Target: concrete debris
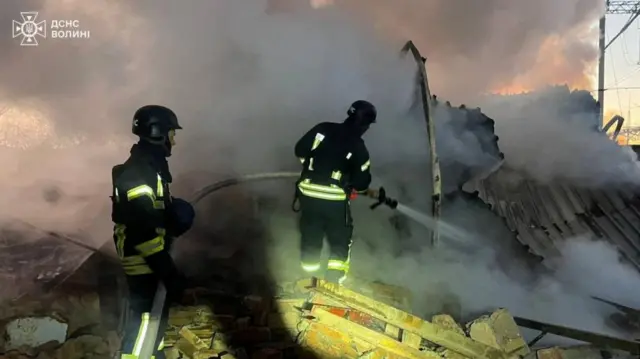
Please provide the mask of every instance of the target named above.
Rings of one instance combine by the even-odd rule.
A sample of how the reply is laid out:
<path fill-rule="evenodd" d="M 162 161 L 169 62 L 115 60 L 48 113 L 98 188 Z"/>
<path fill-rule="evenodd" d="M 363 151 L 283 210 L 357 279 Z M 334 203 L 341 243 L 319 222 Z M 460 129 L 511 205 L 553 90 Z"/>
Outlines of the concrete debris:
<path fill-rule="evenodd" d="M 461 335 L 465 334 L 462 328 L 450 315 L 444 314 L 439 314 L 432 317 L 432 321 L 433 323 L 446 329 L 447 330 L 455 331 Z"/>
<path fill-rule="evenodd" d="M 526 355 L 527 359 L 543 358 L 566 359 L 579 357 L 575 351 L 551 349 L 530 352 L 510 314 L 502 309 L 464 325 L 457 322 L 453 313 L 435 314 L 429 322 L 398 308 L 409 304 L 409 299 L 402 289 L 378 283 L 351 283 L 354 291 L 313 278 L 287 285 L 290 291 L 276 297 L 269 295 L 248 295 L 242 290 L 218 290 L 207 287 L 190 289 L 183 306 L 170 307 L 168 327 L 164 335 L 166 357 L 170 359 L 215 359 L 360 358 L 444 358 L 455 359 L 474 358 L 509 359 Z M 120 337 L 114 328 L 105 330 L 100 321 L 104 319 L 97 295 L 91 293 L 73 294 L 66 292 L 64 296 L 35 299 L 24 298 L 22 305 L 2 309 L 11 317 L 0 321 L 0 327 L 11 333 L 26 322 L 37 329 L 29 332 L 38 340 L 17 342 L 14 334 L 0 333 L 0 359 L 111 359 L 120 346 Z M 40 335 L 49 326 L 67 329 L 49 336 Z M 581 358 L 598 358 L 599 351 L 580 351 L 584 354 Z M 1 343 L 5 336 L 12 343 Z"/>
<path fill-rule="evenodd" d="M 110 332 L 103 335 L 84 335 L 66 340 L 61 344 L 57 341 L 48 342 L 36 347 L 31 347 L 23 346 L 15 350 L 8 351 L 0 355 L 0 359 L 82 359 L 86 358 L 99 359 L 111 359 L 113 355 L 117 350 L 120 343 L 117 333 Z"/>
<path fill-rule="evenodd" d="M 99 359 L 110 359 L 119 348 L 120 338 L 116 330 L 108 330 L 102 326 L 105 316 L 101 311 L 99 298 L 92 288 L 87 288 L 83 291 L 71 291 L 67 288 L 61 293 L 51 293 L 44 295 L 26 296 L 16 301 L 4 303 L 0 311 L 0 359 L 82 359 L 86 358 Z"/>
<path fill-rule="evenodd" d="M 101 320 L 100 306 L 98 294 L 91 292 L 88 293 L 69 293 L 62 295 L 48 295 L 33 297 L 24 297 L 17 301 L 4 303 L 0 308 L 0 320 L 14 319 L 28 317 L 49 317 L 68 324 L 67 334 L 71 335 L 81 328 L 93 325 L 99 324 Z"/>
<path fill-rule="evenodd" d="M 113 348 L 110 347 L 110 342 L 98 336 L 90 335 L 86 335 L 68 340 L 62 346 L 56 350 L 51 358 L 54 359 L 79 358 L 88 357 L 92 358 L 109 359 L 111 355 Z"/>
<path fill-rule="evenodd" d="M 467 326 L 470 337 L 475 340 L 491 347 L 510 353 L 521 355 L 525 355 L 529 353 L 527 345 L 520 333 L 519 328 L 511 315 L 505 309 L 501 309 L 488 316 L 484 316 L 468 324 Z"/>
<path fill-rule="evenodd" d="M 6 326 L 4 330 L 5 334 L 8 339 L 5 345 L 5 350 L 15 350 L 21 347 L 36 347 L 52 341 L 62 343 L 66 340 L 68 325 L 50 317 L 27 317 L 25 318 L 20 318 L 10 321 Z"/>
<path fill-rule="evenodd" d="M 266 298 L 251 296 L 233 300 L 234 306 L 229 305 L 229 295 L 198 289 L 196 298 L 198 305 L 171 308 L 168 328 L 165 334 L 166 356 L 172 358 L 206 359 L 213 358 L 281 359 L 288 358 L 381 358 L 385 357 L 404 358 L 507 358 L 529 354 L 529 349 L 523 340 L 512 317 L 503 309 L 468 324 L 468 332 L 450 316 L 445 314 L 436 315 L 428 322 L 401 310 L 357 293 L 314 278 L 287 287 L 307 290 L 303 298 Z M 367 293 L 373 288 L 380 290 L 375 296 L 391 299 L 397 303 L 407 304 L 407 299 L 392 292 L 394 288 L 380 283 L 375 286 L 367 285 Z"/>

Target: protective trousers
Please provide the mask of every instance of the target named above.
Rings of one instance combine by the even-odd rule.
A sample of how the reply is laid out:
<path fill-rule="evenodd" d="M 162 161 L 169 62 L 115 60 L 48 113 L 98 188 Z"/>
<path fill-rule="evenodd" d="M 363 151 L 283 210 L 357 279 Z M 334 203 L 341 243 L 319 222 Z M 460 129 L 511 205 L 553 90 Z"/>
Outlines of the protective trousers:
<path fill-rule="evenodd" d="M 145 275 L 127 276 L 127 280 L 129 289 L 129 299 L 130 309 L 121 346 L 121 359 L 137 359 L 143 344 L 151 335 L 148 325 L 155 295 L 157 290 L 159 281 L 155 275 L 151 274 Z M 154 346 L 157 348 L 153 358 L 156 359 L 165 359 L 163 349 L 164 345 L 163 338 L 168 322 L 168 316 L 171 300 L 169 292 L 162 313 Z"/>
<path fill-rule="evenodd" d="M 300 208 L 301 214 L 299 223 L 301 235 L 301 263 L 303 270 L 311 274 L 318 273 L 322 269 L 321 256 L 323 241 L 325 234 L 330 247 L 330 254 L 325 279 L 337 283 L 343 283 L 349 271 L 350 249 L 352 243 L 353 223 L 350 210 L 350 205 L 348 201 L 335 201 L 312 198 L 302 195 L 300 199 Z"/>

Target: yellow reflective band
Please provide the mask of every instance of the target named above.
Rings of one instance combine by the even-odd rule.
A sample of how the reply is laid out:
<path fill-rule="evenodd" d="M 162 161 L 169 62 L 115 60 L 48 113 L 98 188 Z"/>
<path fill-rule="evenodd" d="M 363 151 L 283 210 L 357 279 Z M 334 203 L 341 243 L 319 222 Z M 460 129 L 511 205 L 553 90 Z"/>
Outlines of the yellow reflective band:
<path fill-rule="evenodd" d="M 346 158 L 347 160 L 351 158 L 352 157 L 352 153 L 350 151 L 346 156 Z"/>
<path fill-rule="evenodd" d="M 345 273 L 349 271 L 349 267 L 350 267 L 348 262 L 339 260 L 329 260 L 327 266 L 328 269 L 337 270 L 345 272 Z"/>
<path fill-rule="evenodd" d="M 314 158 L 310 158 L 308 168 L 311 171 L 315 170 L 313 168 L 313 164 Z"/>
<path fill-rule="evenodd" d="M 114 187 L 114 195 L 116 202 L 119 202 L 120 201 L 119 194 L 117 186 L 115 189 Z"/>
<path fill-rule="evenodd" d="M 333 188 L 329 187 L 321 186 L 305 183 L 300 183 L 299 188 L 301 193 L 306 196 L 320 199 L 337 201 L 346 200 L 346 194 L 340 189 Z"/>
<path fill-rule="evenodd" d="M 135 246 L 135 249 L 139 252 L 142 257 L 146 257 L 154 254 L 164 250 L 165 242 L 164 237 L 165 236 L 161 235 L 151 240 L 147 241 Z"/>
<path fill-rule="evenodd" d="M 306 196 L 309 197 L 326 200 L 337 201 L 342 201 L 346 200 L 346 195 L 344 194 L 332 194 L 320 192 L 318 192 L 311 190 L 300 188 L 301 193 Z"/>
<path fill-rule="evenodd" d="M 154 201 L 153 205 L 154 209 L 165 209 L 165 206 L 164 201 Z"/>
<path fill-rule="evenodd" d="M 164 191 L 162 179 L 160 175 L 158 173 L 157 176 L 157 196 L 159 197 L 163 197 L 164 195 Z"/>
<path fill-rule="evenodd" d="M 133 265 L 127 266 L 123 265 L 123 269 L 126 275 L 133 276 L 150 274 L 154 273 L 153 271 L 148 265 L 144 264 L 145 265 Z"/>
<path fill-rule="evenodd" d="M 124 246 L 126 237 L 125 232 L 126 226 L 121 224 L 116 224 L 114 228 L 115 233 L 116 237 L 116 248 L 119 259 L 124 257 Z"/>
<path fill-rule="evenodd" d="M 343 189 L 333 185 L 329 186 L 319 185 L 312 183 L 307 179 L 299 183 L 298 187 L 303 195 L 310 197 L 327 200 L 339 201 L 346 200 L 346 195 Z"/>
<path fill-rule="evenodd" d="M 141 322 L 137 338 L 135 342 L 134 347 L 132 354 L 138 357 L 142 349 L 145 339 L 147 335 L 150 318 L 150 313 L 143 313 Z"/>
<path fill-rule="evenodd" d="M 159 351 L 163 350 L 165 345 L 164 340 L 164 336 L 161 340 L 161 342 L 159 344 L 157 351 Z"/>
<path fill-rule="evenodd" d="M 311 149 L 312 151 L 316 149 L 323 140 L 325 137 L 323 134 L 319 133 L 318 132 L 315 136 L 315 138 Z"/>
<path fill-rule="evenodd" d="M 343 174 L 339 171 L 336 171 L 332 172 L 331 178 L 339 181 L 341 179 L 342 175 Z"/>
<path fill-rule="evenodd" d="M 135 265 L 146 264 L 146 261 L 140 256 L 134 255 L 136 256 L 131 256 L 125 257 L 121 259 L 121 263 L 124 265 Z"/>
<path fill-rule="evenodd" d="M 304 158 L 299 158 L 300 162 L 303 163 L 304 163 L 306 159 Z"/>
<path fill-rule="evenodd" d="M 141 185 L 127 191 L 127 199 L 130 201 L 134 199 L 139 197 L 146 196 L 152 199 L 153 201 L 156 198 L 152 188 L 146 185 Z"/>
<path fill-rule="evenodd" d="M 367 170 L 370 166 L 370 160 L 366 161 L 361 167 L 361 171 L 363 171 L 363 172 Z"/>
<path fill-rule="evenodd" d="M 314 184 L 309 181 L 310 180 L 305 180 L 301 182 L 300 181 L 299 187 L 302 188 L 314 191 L 336 194 L 345 194 L 343 189 L 336 186 L 329 186 Z"/>
<path fill-rule="evenodd" d="M 319 264 L 310 264 L 302 263 L 301 266 L 304 271 L 309 272 L 313 272 L 318 271 L 321 267 L 321 265 Z"/>
<path fill-rule="evenodd" d="M 121 263 L 125 274 L 133 276 L 138 275 L 151 274 L 153 272 L 144 259 L 140 256 L 129 256 L 121 259 Z"/>

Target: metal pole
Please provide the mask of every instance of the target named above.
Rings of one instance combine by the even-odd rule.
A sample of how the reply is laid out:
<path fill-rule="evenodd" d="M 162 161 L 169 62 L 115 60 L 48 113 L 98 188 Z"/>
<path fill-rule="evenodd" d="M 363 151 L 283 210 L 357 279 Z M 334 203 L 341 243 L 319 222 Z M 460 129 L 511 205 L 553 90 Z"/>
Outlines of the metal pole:
<path fill-rule="evenodd" d="M 601 130 L 604 123 L 604 102 L 605 63 L 605 43 L 606 21 L 606 14 L 603 14 L 599 22 L 599 49 L 598 84 L 598 92 L 599 114 L 599 127 Z"/>
<path fill-rule="evenodd" d="M 630 95 L 628 98 L 628 114 L 627 121 L 628 121 L 627 125 L 627 129 L 630 128 L 631 126 L 631 108 Z M 625 135 L 626 145 L 627 146 L 629 146 L 629 135 L 628 130 L 627 130 Z"/>
<path fill-rule="evenodd" d="M 433 191 L 431 199 L 432 201 L 432 211 L 431 215 L 434 221 L 431 233 L 431 246 L 435 247 L 439 240 L 439 223 L 441 211 L 441 203 L 442 199 L 441 192 L 441 176 L 439 159 L 437 155 L 435 128 L 435 124 L 433 120 L 433 100 L 430 92 L 427 75 L 426 66 L 426 58 L 422 57 L 418 49 L 412 41 L 408 41 L 402 49 L 401 54 L 411 52 L 415 60 L 418 67 L 418 71 L 424 115 L 426 123 L 430 149 L 431 168 Z"/>

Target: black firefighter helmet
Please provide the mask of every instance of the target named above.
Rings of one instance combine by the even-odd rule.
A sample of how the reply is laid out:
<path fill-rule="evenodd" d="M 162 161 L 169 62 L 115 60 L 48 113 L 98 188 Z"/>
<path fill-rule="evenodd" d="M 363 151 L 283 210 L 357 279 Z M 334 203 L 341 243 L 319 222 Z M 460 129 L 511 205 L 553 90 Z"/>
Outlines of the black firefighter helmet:
<path fill-rule="evenodd" d="M 377 114 L 377 110 L 375 106 L 369 102 L 364 100 L 358 100 L 353 103 L 350 107 L 347 112 L 348 117 L 345 121 L 345 124 L 352 126 L 362 135 L 368 130 L 370 125 L 376 122 Z"/>
<path fill-rule="evenodd" d="M 138 109 L 133 116 L 132 127 L 132 133 L 138 136 L 142 139 L 150 143 L 157 145 L 165 145 L 170 154 L 172 144 L 170 137 L 171 131 L 181 129 L 176 114 L 170 109 L 166 107 L 158 105 L 147 105 Z"/>

